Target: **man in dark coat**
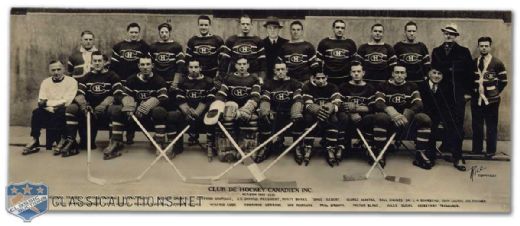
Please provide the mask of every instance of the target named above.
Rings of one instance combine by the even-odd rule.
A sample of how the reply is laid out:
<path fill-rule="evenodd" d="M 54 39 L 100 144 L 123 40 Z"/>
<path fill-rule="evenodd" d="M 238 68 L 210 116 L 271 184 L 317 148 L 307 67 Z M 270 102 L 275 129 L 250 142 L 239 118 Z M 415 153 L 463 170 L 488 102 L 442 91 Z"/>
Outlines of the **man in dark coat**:
<path fill-rule="evenodd" d="M 272 79 L 275 72 L 273 71 L 276 60 L 279 55 L 280 51 L 282 45 L 288 42 L 288 40 L 284 38 L 279 36 L 279 32 L 283 27 L 279 22 L 278 18 L 274 17 L 268 17 L 264 25 L 263 25 L 266 29 L 267 33 L 267 37 L 263 39 L 266 57 L 266 64 L 267 70 L 266 75 L 267 79 Z"/>
<path fill-rule="evenodd" d="M 469 99 L 473 83 L 472 75 L 473 69 L 473 64 L 469 48 L 463 47 L 456 43 L 456 39 L 459 35 L 456 24 L 450 24 L 440 30 L 443 30 L 445 42 L 442 45 L 433 49 L 432 54 L 432 67 L 438 68 L 440 72 L 444 75 L 444 79 L 440 82 L 440 89 L 443 90 L 451 120 L 448 120 L 446 127 L 449 138 L 444 146 L 453 153 L 453 161 L 454 167 L 460 171 L 465 171 L 466 169 L 464 160 L 462 158 L 462 146 L 464 135 L 463 129 L 466 99 Z"/>

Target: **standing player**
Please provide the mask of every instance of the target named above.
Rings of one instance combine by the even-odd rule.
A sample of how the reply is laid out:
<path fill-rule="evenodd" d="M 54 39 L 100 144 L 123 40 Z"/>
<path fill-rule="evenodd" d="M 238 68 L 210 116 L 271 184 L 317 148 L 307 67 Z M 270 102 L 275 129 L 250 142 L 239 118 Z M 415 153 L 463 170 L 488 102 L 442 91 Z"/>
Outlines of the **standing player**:
<path fill-rule="evenodd" d="M 171 39 L 172 26 L 167 23 L 163 23 L 158 26 L 160 41 L 153 43 L 150 47 L 150 54 L 152 57 L 154 64 L 154 74 L 162 77 L 166 82 L 171 83 L 175 80 L 176 82 L 180 78 L 185 69 L 184 53 L 181 45 L 177 42 Z"/>
<path fill-rule="evenodd" d="M 280 31 L 283 27 L 277 17 L 268 17 L 266 21 L 263 26 L 266 27 L 267 37 L 263 39 L 263 44 L 265 49 L 266 59 L 266 65 L 267 71 L 266 73 L 267 79 L 272 79 L 274 74 L 272 69 L 273 69 L 276 62 L 280 54 L 281 46 L 289 41 L 288 40 L 280 36 L 279 37 Z"/>
<path fill-rule="evenodd" d="M 49 72 L 51 76 L 42 81 L 39 92 L 38 101 L 38 107 L 32 112 L 31 125 L 31 130 L 30 134 L 33 139 L 24 149 L 22 154 L 25 155 L 35 153 L 39 151 L 39 141 L 40 131 L 42 128 L 53 129 L 59 133 L 63 133 L 65 126 L 65 108 L 72 103 L 77 91 L 77 81 L 71 77 L 65 75 L 64 65 L 59 61 L 51 61 L 49 64 Z"/>
<path fill-rule="evenodd" d="M 303 40 L 303 24 L 299 21 L 295 21 L 290 24 L 291 34 L 291 40 L 283 45 L 282 45 L 279 58 L 287 65 L 288 69 L 288 75 L 292 78 L 303 83 L 309 81 L 311 75 L 315 74 L 319 69 L 319 63 L 317 59 L 315 47 L 309 42 Z"/>
<path fill-rule="evenodd" d="M 373 82 L 382 83 L 386 82 L 389 78 L 391 73 L 392 67 L 396 64 L 397 60 L 393 49 L 390 45 L 383 42 L 384 26 L 379 23 L 375 23 L 371 28 L 371 41 L 362 45 L 358 49 L 357 54 L 361 61 L 366 72 L 365 76 L 365 80 L 369 82 Z"/>
<path fill-rule="evenodd" d="M 376 90 L 373 85 L 364 81 L 363 79 L 365 72 L 360 62 L 354 61 L 356 62 L 352 62 L 350 72 L 351 80 L 340 85 L 339 87 L 339 91 L 341 95 L 342 102 L 339 109 L 338 118 L 341 124 L 339 132 L 338 140 L 340 144 L 340 150 L 349 150 L 351 146 L 351 140 L 356 134 L 356 129 L 360 129 L 369 142 L 373 140 L 373 123 L 375 119 L 376 110 L 375 101 L 378 98 L 385 98 L 379 92 L 376 96 Z M 339 163 L 342 159 L 342 151 L 337 151 L 336 160 Z"/>
<path fill-rule="evenodd" d="M 249 16 L 243 14 L 239 19 L 241 34 L 230 36 L 226 41 L 221 54 L 220 73 L 225 74 L 235 71 L 233 67 L 238 59 L 245 58 L 250 66 L 249 71 L 252 75 L 261 79 L 265 79 L 265 72 L 266 68 L 265 63 L 265 51 L 262 40 L 257 36 L 252 36 L 250 35 L 252 20 Z"/>
<path fill-rule="evenodd" d="M 478 47 L 480 52 L 480 56 L 474 59 L 476 71 L 475 72 L 475 92 L 472 98 L 471 106 L 472 112 L 473 143 L 472 148 L 473 153 L 481 154 L 483 150 L 484 122 L 486 126 L 486 156 L 491 157 L 496 153 L 497 143 L 497 132 L 500 98 L 501 93 L 507 85 L 507 73 L 504 65 L 501 60 L 490 54 L 492 39 L 489 37 L 480 37 L 478 40 Z"/>
<path fill-rule="evenodd" d="M 429 70 L 430 66 L 430 58 L 428 50 L 425 44 L 421 42 L 417 42 L 416 40 L 417 24 L 411 20 L 410 22 L 406 23 L 404 27 L 405 35 L 405 40 L 399 42 L 394 45 L 394 50 L 400 64 L 405 65 L 407 72 L 407 81 L 412 82 L 418 83 L 424 81 L 426 77 L 426 74 Z"/>
<path fill-rule="evenodd" d="M 131 117 L 133 115 L 140 119 L 143 124 L 150 123 L 154 125 L 155 131 L 155 139 L 160 144 L 165 144 L 165 135 L 167 111 L 164 106 L 168 98 L 167 91 L 167 84 L 160 76 L 154 75 L 152 71 L 153 67 L 152 59 L 148 56 L 142 56 L 139 60 L 138 65 L 140 72 L 128 78 L 125 85 L 125 94 L 121 101 L 123 105 L 114 105 L 111 111 L 112 133 L 109 146 L 103 151 L 105 160 L 111 159 L 120 156 L 120 151 L 123 147 L 122 138 L 125 125 L 134 126 Z"/>
<path fill-rule="evenodd" d="M 328 74 L 328 82 L 339 85 L 348 80 L 351 63 L 355 58 L 357 47 L 354 41 L 345 37 L 346 23 L 342 20 L 335 20 L 332 24 L 332 28 L 334 35 L 333 37 L 328 37 L 320 41 L 318 45 L 317 54 L 318 58 L 323 62 L 323 73 Z"/>
<path fill-rule="evenodd" d="M 75 49 L 71 54 L 68 59 L 68 71 L 71 75 L 71 76 L 75 78 L 79 78 L 83 76 L 90 71 L 91 63 L 91 56 L 93 52 L 98 50 L 94 44 L 95 38 L 94 34 L 90 31 L 86 30 L 81 33 L 81 38 L 80 45 L 79 49 Z"/>
<path fill-rule="evenodd" d="M 247 58 L 241 58 L 236 61 L 235 66 L 236 72 L 226 75 L 223 79 L 220 89 L 216 95 L 216 101 L 212 103 L 212 106 L 225 105 L 223 116 L 223 126 L 227 129 L 231 136 L 235 138 L 237 142 L 245 152 L 250 151 L 257 146 L 257 142 L 258 128 L 257 124 L 258 116 L 256 112 L 257 107 L 260 100 L 260 94 L 261 88 L 259 78 L 251 75 L 248 71 L 249 65 Z M 241 157 L 221 131 L 216 133 L 218 155 L 220 160 L 230 162 L 235 161 Z"/>
<path fill-rule="evenodd" d="M 218 71 L 218 60 L 219 56 L 223 49 L 224 43 L 223 39 L 219 36 L 212 34 L 210 30 L 211 26 L 211 20 L 207 15 L 198 16 L 198 20 L 199 35 L 191 37 L 188 41 L 186 51 L 186 63 L 193 59 L 199 62 L 202 74 L 206 77 L 210 78 L 215 79 Z"/>
<path fill-rule="evenodd" d="M 294 141 L 303 133 L 303 114 L 302 116 L 303 105 L 301 93 L 303 84 L 287 76 L 287 68 L 284 62 L 277 62 L 274 66 L 274 77 L 265 81 L 262 88 L 262 94 L 258 112 L 259 120 L 259 142 L 262 143 L 279 130 L 291 121 L 295 122 L 291 130 L 291 133 Z M 283 150 L 283 146 L 284 140 L 282 134 L 273 144 L 264 149 L 259 150 L 258 154 L 255 158 L 255 162 L 261 162 L 277 151 Z"/>
<path fill-rule="evenodd" d="M 93 114 L 91 137 L 92 148 L 96 148 L 95 144 L 98 127 L 102 124 L 108 124 L 110 115 L 109 108 L 114 102 L 114 96 L 119 96 L 115 98 L 120 100 L 123 93 L 123 88 L 119 78 L 116 74 L 105 67 L 108 58 L 99 51 L 92 52 L 92 70 L 84 76 L 78 79 L 78 91 L 73 103 L 66 108 L 67 138 L 62 148 L 53 154 L 57 155 L 60 154 L 65 157 L 78 153 L 75 149 L 78 149 L 75 138 L 78 128 L 81 122 L 81 129 L 87 129 L 85 118 L 88 111 Z"/>
<path fill-rule="evenodd" d="M 386 99 L 378 98 L 376 102 L 384 109 L 385 114 L 377 114 L 374 127 L 374 140 L 375 146 L 374 155 L 378 155 L 387 141 L 388 133 L 397 132 L 405 139 L 412 129 L 416 131 L 416 155 L 413 164 L 423 169 L 430 169 L 433 165 L 432 161 L 427 156 L 427 151 L 429 148 L 429 139 L 431 131 L 431 120 L 429 116 L 421 112 L 423 105 L 422 100 L 417 85 L 406 81 L 406 68 L 399 64 L 394 67 L 392 76 L 387 82 L 380 86 L 379 91 Z M 380 163 L 383 168 L 386 164 L 384 156 Z"/>
<path fill-rule="evenodd" d="M 312 147 L 315 139 L 311 136 L 318 136 L 322 137 L 322 144 L 325 149 L 325 157 L 328 164 L 332 167 L 337 164 L 336 159 L 337 152 L 341 151 L 338 146 L 337 143 L 339 125 L 336 113 L 338 110 L 338 106 L 341 101 L 341 97 L 339 93 L 336 85 L 327 82 L 327 75 L 318 72 L 316 75 L 312 75 L 310 81 L 304 84 L 302 91 L 302 97 L 305 106 L 303 114 L 306 128 L 310 128 L 313 123 L 319 121 L 318 131 L 312 132 L 304 139 L 303 146 L 297 147 L 295 153 L 295 160 L 300 166 L 303 161 L 307 167 L 308 164 L 312 155 Z"/>
<path fill-rule="evenodd" d="M 202 74 L 200 64 L 198 61 L 193 59 L 188 62 L 188 75 L 180 79 L 176 97 L 179 110 L 173 110 L 169 109 L 168 116 L 168 123 L 166 129 L 168 142 L 174 139 L 178 131 L 187 125 L 191 125 L 191 130 L 197 137 L 200 132 L 204 131 L 203 122 L 202 120 L 207 109 L 208 104 L 214 99 L 215 90 L 212 79 Z M 213 131 L 208 131 L 207 136 L 208 147 L 214 147 L 215 140 Z M 176 144 L 176 149 L 172 151 L 170 156 L 173 157 L 181 152 L 182 152 L 182 140 L 179 140 Z M 213 157 L 213 149 L 208 149 L 208 157 L 211 161 Z"/>

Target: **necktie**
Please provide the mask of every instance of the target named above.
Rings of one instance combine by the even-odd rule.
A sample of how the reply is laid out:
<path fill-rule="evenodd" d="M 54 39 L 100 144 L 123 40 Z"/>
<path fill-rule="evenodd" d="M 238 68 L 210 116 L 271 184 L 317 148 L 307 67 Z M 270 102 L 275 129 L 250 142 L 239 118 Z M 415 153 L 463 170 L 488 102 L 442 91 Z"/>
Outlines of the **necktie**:
<path fill-rule="evenodd" d="M 451 50 L 451 45 L 447 43 L 446 43 L 444 48 L 446 56 L 447 54 L 448 56 Z"/>
<path fill-rule="evenodd" d="M 272 40 L 272 45 L 276 45 L 276 40 Z"/>
<path fill-rule="evenodd" d="M 437 84 L 433 84 L 432 87 L 432 92 L 435 93 L 436 93 L 438 86 L 437 88 L 438 85 Z"/>
<path fill-rule="evenodd" d="M 481 73 L 484 69 L 484 57 L 481 56 L 479 60 L 478 67 L 479 71 L 481 71 Z"/>

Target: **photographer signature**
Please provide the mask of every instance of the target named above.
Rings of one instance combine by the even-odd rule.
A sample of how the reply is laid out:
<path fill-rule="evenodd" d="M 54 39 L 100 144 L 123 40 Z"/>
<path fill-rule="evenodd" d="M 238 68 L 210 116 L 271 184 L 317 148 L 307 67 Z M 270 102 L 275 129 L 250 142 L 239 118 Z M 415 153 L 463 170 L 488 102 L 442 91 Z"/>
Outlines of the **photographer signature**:
<path fill-rule="evenodd" d="M 487 168 L 483 166 L 471 166 L 470 173 L 470 179 L 473 183 L 475 176 L 476 178 L 477 174 L 485 170 Z"/>

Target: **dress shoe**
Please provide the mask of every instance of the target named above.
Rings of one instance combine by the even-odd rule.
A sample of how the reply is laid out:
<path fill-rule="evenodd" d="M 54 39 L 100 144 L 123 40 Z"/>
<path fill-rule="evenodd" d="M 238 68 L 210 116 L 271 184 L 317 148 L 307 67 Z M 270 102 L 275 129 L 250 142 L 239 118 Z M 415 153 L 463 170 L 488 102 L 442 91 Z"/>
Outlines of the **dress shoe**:
<path fill-rule="evenodd" d="M 466 171 L 465 162 L 463 159 L 458 159 L 460 160 L 455 160 L 454 163 L 453 162 L 455 168 L 460 171 Z"/>

